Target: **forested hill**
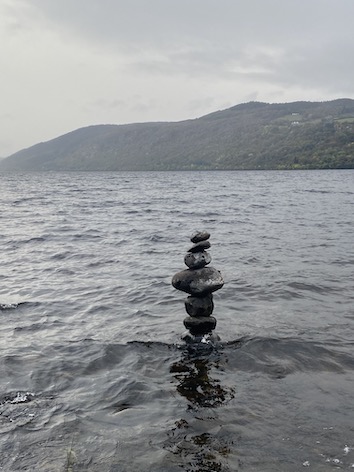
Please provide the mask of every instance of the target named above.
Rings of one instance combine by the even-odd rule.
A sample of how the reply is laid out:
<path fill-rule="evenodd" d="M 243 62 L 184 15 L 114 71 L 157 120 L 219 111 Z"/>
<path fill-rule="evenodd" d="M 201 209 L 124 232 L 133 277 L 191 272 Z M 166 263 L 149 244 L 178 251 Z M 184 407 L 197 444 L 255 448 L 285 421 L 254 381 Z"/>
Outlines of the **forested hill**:
<path fill-rule="evenodd" d="M 47 142 L 38 144 L 18 152 L 0 162 L 0 170 L 40 171 L 51 170 L 113 171 L 132 170 L 208 170 L 354 168 L 354 99 L 339 99 L 327 102 L 299 102 L 280 104 L 253 102 L 243 104 L 196 119 L 172 123 L 168 122 L 145 123 L 124 125 L 98 125 L 79 129 Z"/>

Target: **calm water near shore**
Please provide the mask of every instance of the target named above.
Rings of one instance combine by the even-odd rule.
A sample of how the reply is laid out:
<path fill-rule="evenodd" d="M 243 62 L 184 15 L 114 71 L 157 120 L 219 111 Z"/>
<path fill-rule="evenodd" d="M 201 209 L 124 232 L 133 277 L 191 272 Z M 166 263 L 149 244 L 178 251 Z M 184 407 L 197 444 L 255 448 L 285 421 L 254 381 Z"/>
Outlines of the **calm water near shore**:
<path fill-rule="evenodd" d="M 334 171 L 129 173 L 66 173 L 0 174 L 0 315 L 1 319 L 0 396 L 0 471 L 190 472 L 223 471 L 291 472 L 306 471 L 354 470 L 354 170 Z M 222 271 L 225 287 L 214 294 L 216 331 L 222 340 L 214 351 L 189 352 L 183 342 L 184 294 L 171 287 L 171 276 L 184 268 L 183 257 L 190 246 L 189 237 L 196 228 L 210 231 L 212 266 Z"/>

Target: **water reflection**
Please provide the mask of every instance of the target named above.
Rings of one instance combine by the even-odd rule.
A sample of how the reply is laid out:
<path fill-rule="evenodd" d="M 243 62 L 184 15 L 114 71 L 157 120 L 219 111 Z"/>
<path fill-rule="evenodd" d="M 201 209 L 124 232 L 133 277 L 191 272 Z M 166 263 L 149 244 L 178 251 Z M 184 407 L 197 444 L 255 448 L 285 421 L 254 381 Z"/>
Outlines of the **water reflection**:
<path fill-rule="evenodd" d="M 186 417 L 175 422 L 175 426 L 168 434 L 168 440 L 165 445 L 166 449 L 173 453 L 178 466 L 189 472 L 204 472 L 211 471 L 222 472 L 230 470 L 227 459 L 231 451 L 231 440 L 221 432 L 220 421 L 218 421 L 218 408 L 225 404 L 234 398 L 234 389 L 222 385 L 220 378 L 226 358 L 222 353 L 215 349 L 206 352 L 186 350 L 179 361 L 172 364 L 170 371 L 177 382 L 177 392 L 187 400 Z"/>
<path fill-rule="evenodd" d="M 191 353 L 187 351 L 180 361 L 173 364 L 170 370 L 178 381 L 177 389 L 178 393 L 187 399 L 189 404 L 188 409 L 197 409 L 201 407 L 216 407 L 233 397 L 233 391 L 222 386 L 219 379 L 213 377 L 211 373 L 211 369 L 216 370 L 220 369 L 220 354 L 216 351 L 205 355 L 198 353 Z"/>

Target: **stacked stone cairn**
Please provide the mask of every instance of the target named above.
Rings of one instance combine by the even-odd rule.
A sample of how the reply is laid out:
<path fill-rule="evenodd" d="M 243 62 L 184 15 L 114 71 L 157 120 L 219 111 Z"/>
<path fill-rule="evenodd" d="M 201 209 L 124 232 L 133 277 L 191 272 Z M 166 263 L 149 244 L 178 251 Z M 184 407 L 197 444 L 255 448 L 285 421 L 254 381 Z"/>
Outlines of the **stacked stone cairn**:
<path fill-rule="evenodd" d="M 212 316 L 214 306 L 212 293 L 220 289 L 224 285 L 224 281 L 220 272 L 212 267 L 208 266 L 211 261 L 211 257 L 207 250 L 211 246 L 209 241 L 210 233 L 206 231 L 199 231 L 192 234 L 191 242 L 195 244 L 189 249 L 184 259 L 184 261 L 188 268 L 174 275 L 172 279 L 172 284 L 174 288 L 190 294 L 185 301 L 185 308 L 189 316 L 184 319 L 184 325 L 188 329 L 193 340 L 198 341 L 203 339 L 203 337 L 212 333 L 216 326 L 216 319 Z"/>

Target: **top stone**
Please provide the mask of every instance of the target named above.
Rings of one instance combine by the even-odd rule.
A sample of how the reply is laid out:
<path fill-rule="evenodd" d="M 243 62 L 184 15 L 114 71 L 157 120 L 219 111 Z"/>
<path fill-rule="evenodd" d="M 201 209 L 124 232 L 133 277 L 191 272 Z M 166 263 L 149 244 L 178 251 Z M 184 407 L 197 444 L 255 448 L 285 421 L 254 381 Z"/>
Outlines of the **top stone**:
<path fill-rule="evenodd" d="M 206 231 L 198 231 L 194 233 L 193 233 L 190 239 L 192 241 L 190 242 L 196 243 L 207 240 L 210 238 L 210 233 Z"/>

